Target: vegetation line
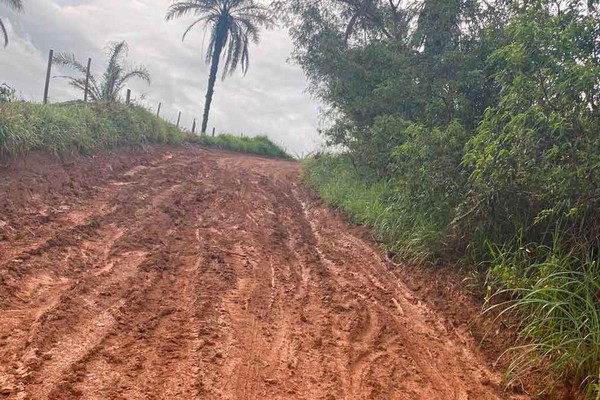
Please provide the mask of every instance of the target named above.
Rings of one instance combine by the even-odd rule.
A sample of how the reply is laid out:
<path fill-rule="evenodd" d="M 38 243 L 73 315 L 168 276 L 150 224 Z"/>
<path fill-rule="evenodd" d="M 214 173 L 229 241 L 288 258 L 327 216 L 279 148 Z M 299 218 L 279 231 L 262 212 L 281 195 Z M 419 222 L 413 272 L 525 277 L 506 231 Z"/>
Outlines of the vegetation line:
<path fill-rule="evenodd" d="M 0 102 L 0 157 L 17 157 L 36 151 L 47 153 L 57 156 L 69 154 L 89 154 L 126 146 L 143 146 L 149 144 L 163 144 L 180 145 L 186 143 L 194 143 L 242 152 L 286 158 L 290 158 L 283 149 L 271 142 L 266 136 L 252 137 L 239 137 L 232 135 L 221 135 L 213 137 L 195 135 L 181 130 L 173 124 L 161 119 L 142 107 L 114 102 L 98 102 L 92 103 L 74 102 L 46 105 L 21 102 Z"/>

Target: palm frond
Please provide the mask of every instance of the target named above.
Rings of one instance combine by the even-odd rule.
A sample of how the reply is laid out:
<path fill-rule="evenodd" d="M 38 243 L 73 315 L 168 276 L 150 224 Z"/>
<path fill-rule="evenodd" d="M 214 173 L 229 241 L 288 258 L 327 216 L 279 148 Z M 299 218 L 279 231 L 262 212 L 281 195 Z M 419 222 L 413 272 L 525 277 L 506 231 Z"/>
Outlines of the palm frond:
<path fill-rule="evenodd" d="M 230 32 L 231 42 L 228 47 L 226 53 L 222 54 L 225 59 L 225 64 L 223 68 L 222 77 L 223 81 L 227 75 L 231 75 L 232 71 L 234 71 L 237 66 L 241 44 L 243 40 L 242 34 L 236 21 L 230 18 L 229 27 L 230 25 Z"/>
<path fill-rule="evenodd" d="M 128 51 L 128 47 L 125 41 L 119 42 L 114 42 L 110 44 L 108 49 L 109 59 L 109 64 L 108 62 L 109 67 L 118 67 L 122 57 L 126 55 Z"/>
<path fill-rule="evenodd" d="M 88 88 L 88 96 L 91 101 L 97 101 L 101 99 L 101 92 L 99 88 L 99 86 L 96 79 L 94 75 L 90 74 L 90 78 Z"/>
<path fill-rule="evenodd" d="M 199 24 L 203 24 L 205 26 L 214 21 L 212 20 L 215 16 L 211 14 L 211 15 L 204 16 L 196 20 L 191 24 L 188 27 L 185 31 L 182 36 L 182 41 L 184 41 L 187 35 L 195 26 Z"/>
<path fill-rule="evenodd" d="M 116 101 L 118 96 L 118 82 L 123 70 L 121 63 L 122 59 L 128 51 L 128 47 L 125 41 L 114 42 L 109 45 L 108 50 L 109 59 L 107 67 L 103 75 L 103 79 L 100 87 L 102 94 L 102 99 L 108 101 Z"/>
<path fill-rule="evenodd" d="M 107 67 L 102 76 L 100 83 L 91 72 L 88 84 L 88 98 L 93 101 L 103 100 L 108 101 L 116 101 L 119 96 L 119 92 L 127 81 L 134 78 L 138 78 L 150 84 L 150 75 L 147 69 L 143 66 L 138 66 L 131 68 L 126 65 L 123 60 L 127 53 L 128 49 L 126 42 L 122 41 L 109 44 L 108 49 L 108 55 L 109 57 Z M 81 77 L 65 76 L 56 76 L 60 78 L 68 79 L 70 85 L 80 90 L 85 91 L 85 79 L 87 72 L 87 66 L 77 60 L 73 54 L 59 53 L 53 59 L 53 63 L 70 68 L 80 73 Z"/>
<path fill-rule="evenodd" d="M 23 1 L 21 0 L 0 0 L 0 3 L 4 3 L 5 4 L 10 8 L 11 8 L 16 11 L 22 11 L 23 7 Z M 4 40 L 4 47 L 6 47 L 7 46 L 9 42 L 7 30 L 2 20 L 0 20 L 0 31 Z"/>
<path fill-rule="evenodd" d="M 237 68 L 241 67 L 243 73 L 246 73 L 249 65 L 249 43 L 257 43 L 260 38 L 259 34 L 260 28 L 269 28 L 274 25 L 273 13 L 271 9 L 257 3 L 253 0 L 189 0 L 174 2 L 167 11 L 167 21 L 190 15 L 199 16 L 185 29 L 182 39 L 198 24 L 210 29 L 210 35 L 206 51 L 205 60 L 207 64 L 211 64 L 213 55 L 218 50 L 224 62 L 222 74 L 223 80 L 227 76 L 233 74 Z M 219 42 L 222 48 L 216 50 L 217 32 L 221 18 L 226 18 L 226 30 L 220 34 Z"/>
<path fill-rule="evenodd" d="M 52 61 L 54 65 L 55 64 L 63 66 L 74 69 L 83 74 L 87 74 L 87 67 L 85 66 L 75 58 L 74 54 L 63 53 L 59 53 L 54 56 Z"/>
<path fill-rule="evenodd" d="M 70 76 L 66 76 L 62 75 L 64 76 L 55 76 L 54 78 L 66 79 L 69 81 L 68 84 L 73 87 L 84 92 L 86 87 L 86 83 L 85 78 L 75 78 Z M 95 92 L 88 87 L 88 97 L 93 101 L 97 101 L 98 99 Z"/>
<path fill-rule="evenodd" d="M 127 81 L 133 78 L 138 78 L 149 84 L 151 83 L 150 75 L 146 68 L 142 66 L 135 69 L 129 70 L 123 75 L 118 79 L 117 86 L 121 86 Z"/>
<path fill-rule="evenodd" d="M 57 76 L 53 78 L 61 78 L 69 80 L 69 84 L 74 87 L 85 92 L 85 78 L 87 74 L 87 66 L 84 66 L 81 62 L 77 60 L 73 54 L 63 53 L 59 53 L 53 57 L 53 63 L 59 65 L 70 68 L 78 72 L 82 75 L 81 77 L 65 76 L 67 75 Z M 92 101 L 98 101 L 102 96 L 96 78 L 90 71 L 89 79 L 87 88 L 88 98 Z"/>
<path fill-rule="evenodd" d="M 214 29 L 210 30 L 210 35 L 208 43 L 206 52 L 205 59 L 206 64 L 210 64 L 215 43 L 216 37 L 216 33 Z"/>
<path fill-rule="evenodd" d="M 9 43 L 7 31 L 1 19 L 0 20 L 0 30 L 3 36 L 4 40 L 4 46 L 5 48 L 8 44 Z"/>
<path fill-rule="evenodd" d="M 166 20 L 168 21 L 190 15 L 202 15 L 214 11 L 219 11 L 221 3 L 219 0 L 196 0 L 194 1 L 188 1 L 176 2 L 169 7 L 166 16 Z"/>
<path fill-rule="evenodd" d="M 9 7 L 17 11 L 21 11 L 23 8 L 23 1 L 21 0 L 0 0 L 0 2 L 5 4 Z"/>

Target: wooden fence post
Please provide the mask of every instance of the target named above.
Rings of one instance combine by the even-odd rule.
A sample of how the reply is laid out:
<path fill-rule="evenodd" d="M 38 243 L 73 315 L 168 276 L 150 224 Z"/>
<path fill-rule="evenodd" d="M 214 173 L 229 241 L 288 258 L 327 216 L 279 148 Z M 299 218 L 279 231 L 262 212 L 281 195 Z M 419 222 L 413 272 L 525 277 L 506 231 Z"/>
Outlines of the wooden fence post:
<path fill-rule="evenodd" d="M 48 61 L 46 78 L 44 92 L 43 101 L 44 105 L 48 103 L 48 99 L 49 85 L 51 75 L 51 71 L 53 60 L 53 49 L 49 50 L 49 56 Z"/>
<path fill-rule="evenodd" d="M 160 101 L 157 109 L 157 113 L 156 116 L 159 117 L 160 115 L 161 107 L 162 103 Z"/>
<path fill-rule="evenodd" d="M 192 128 L 192 133 L 194 134 L 195 132 L 196 124 L 196 120 L 194 117 Z"/>
<path fill-rule="evenodd" d="M 88 96 L 89 85 L 90 71 L 92 58 L 88 58 L 87 68 L 86 73 L 85 87 L 84 96 L 84 102 L 87 102 Z"/>
<path fill-rule="evenodd" d="M 130 104 L 131 94 L 131 89 L 127 89 L 126 100 L 126 104 L 128 105 Z"/>
<path fill-rule="evenodd" d="M 176 123 L 177 128 L 179 128 L 181 116 L 181 111 L 179 111 L 177 121 L 177 125 Z"/>

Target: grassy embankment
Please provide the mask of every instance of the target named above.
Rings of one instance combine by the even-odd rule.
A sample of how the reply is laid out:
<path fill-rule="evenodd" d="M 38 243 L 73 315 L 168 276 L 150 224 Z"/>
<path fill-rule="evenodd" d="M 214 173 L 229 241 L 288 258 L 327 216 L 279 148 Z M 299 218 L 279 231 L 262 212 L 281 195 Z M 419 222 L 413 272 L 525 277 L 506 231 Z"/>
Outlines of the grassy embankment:
<path fill-rule="evenodd" d="M 264 136 L 254 137 L 239 137 L 232 135 L 221 135 L 214 137 L 193 135 L 180 130 L 174 125 L 155 116 L 144 108 L 115 103 L 111 104 L 87 104 L 76 102 L 46 105 L 18 102 L 0 103 L 0 156 L 10 156 L 14 157 L 37 151 L 59 156 L 70 154 L 88 154 L 128 146 L 142 146 L 150 144 L 163 144 L 178 145 L 186 143 L 193 143 L 236 151 L 285 158 L 290 158 L 284 151 Z"/>
<path fill-rule="evenodd" d="M 192 142 L 220 149 L 276 157 L 287 159 L 292 158 L 282 148 L 275 144 L 266 136 L 256 136 L 252 137 L 244 136 L 242 137 L 229 134 L 221 134 L 216 136 L 202 135 L 189 135 L 188 140 Z"/>

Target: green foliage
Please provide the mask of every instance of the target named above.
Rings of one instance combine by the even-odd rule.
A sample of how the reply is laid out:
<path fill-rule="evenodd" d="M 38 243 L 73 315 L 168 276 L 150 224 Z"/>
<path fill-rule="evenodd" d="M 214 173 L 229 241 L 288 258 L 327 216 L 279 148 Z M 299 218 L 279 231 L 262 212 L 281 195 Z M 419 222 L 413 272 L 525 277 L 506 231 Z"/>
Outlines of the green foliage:
<path fill-rule="evenodd" d="M 509 312 L 518 315 L 523 326 L 519 334 L 520 344 L 509 352 L 514 355 L 507 375 L 512 381 L 530 373 L 543 371 L 569 383 L 574 387 L 579 388 L 590 398 L 599 398 L 598 386 L 600 379 L 600 309 L 598 305 L 598 295 L 600 291 L 600 270 L 598 259 L 580 259 L 570 254 L 565 254 L 557 248 L 541 248 L 534 246 L 534 251 L 545 254 L 542 261 L 523 264 L 523 257 L 514 251 L 498 251 L 495 255 L 493 273 L 505 283 L 505 278 L 497 275 L 499 271 L 530 271 L 532 276 L 519 282 L 510 279 L 511 286 L 497 293 L 496 297 L 506 297 L 514 299 L 491 306 L 489 310 L 502 307 L 501 315 Z"/>
<path fill-rule="evenodd" d="M 274 143 L 266 136 L 256 136 L 252 137 L 244 136 L 237 136 L 230 134 L 221 134 L 216 136 L 200 135 L 190 135 L 188 141 L 220 149 L 253 154 L 269 156 L 287 159 L 292 159 L 282 148 Z"/>
<path fill-rule="evenodd" d="M 137 146 L 154 143 L 177 144 L 183 142 L 188 136 L 173 125 L 157 118 L 151 113 L 141 107 L 127 106 L 115 103 L 105 103 L 85 104 L 80 102 L 46 105 L 18 102 L 0 104 L 0 155 L 17 156 L 34 151 L 46 152 L 57 156 L 73 153 L 87 154 L 123 146 Z"/>
<path fill-rule="evenodd" d="M 222 75 L 223 79 L 228 75 L 232 75 L 240 64 L 242 72 L 246 73 L 249 66 L 249 43 L 257 43 L 259 39 L 259 27 L 273 24 L 268 8 L 249 0 L 236 0 L 232 1 L 218 0 L 193 0 L 184 2 L 174 1 L 167 11 L 167 21 L 192 15 L 196 18 L 183 34 L 183 39 L 197 25 L 210 30 L 210 39 L 206 53 L 206 63 L 211 64 L 213 55 L 216 51 L 220 54 L 225 51 L 225 64 Z"/>
<path fill-rule="evenodd" d="M 580 387 L 591 398 L 599 384 L 598 336 L 585 329 L 576 330 L 586 320 L 597 331 L 600 292 L 597 285 L 600 242 L 600 11 L 597 0 L 482 2 L 466 0 L 421 0 L 416 8 L 382 0 L 325 0 L 316 5 L 298 0 L 287 0 L 285 9 L 291 13 L 290 24 L 295 46 L 294 56 L 308 75 L 313 93 L 330 106 L 331 128 L 324 132 L 329 144 L 342 148 L 344 154 L 317 158 L 305 163 L 306 179 L 327 201 L 347 211 L 356 222 L 369 225 L 388 249 L 412 259 L 435 261 L 457 256 L 489 270 L 489 291 L 508 291 L 517 301 L 509 306 L 524 316 L 522 336 L 525 353 L 515 353 L 514 373 L 523 373 L 537 365 Z M 580 302 L 579 285 L 588 293 L 587 302 Z"/>
<path fill-rule="evenodd" d="M 455 120 L 444 129 L 437 128 L 431 129 L 419 124 L 413 124 L 405 131 L 406 137 L 404 143 L 396 147 L 392 152 L 392 180 L 397 191 L 412 199 L 411 203 L 419 208 L 414 212 L 423 212 L 427 211 L 436 215 L 435 219 L 441 219 L 446 226 L 449 222 L 450 211 L 454 209 L 465 194 L 464 190 L 467 177 L 461 165 L 464 145 L 468 137 L 468 132 Z"/>
<path fill-rule="evenodd" d="M 34 151 L 49 153 L 56 156 L 79 153 L 88 154 L 125 146 L 143 146 L 149 144 L 165 144 L 178 145 L 186 143 L 192 143 L 241 152 L 291 159 L 289 155 L 265 136 L 249 137 L 240 137 L 232 135 L 220 135 L 215 137 L 194 135 L 182 131 L 174 125 L 161 119 L 142 107 L 104 102 L 93 103 L 73 102 L 44 105 L 22 102 L 0 103 L 0 157 L 7 156 L 16 157 Z"/>
<path fill-rule="evenodd" d="M 495 77 L 501 88 L 501 99 L 498 105 L 487 111 L 475 137 L 470 141 L 464 161 L 473 171 L 471 178 L 473 188 L 471 200 L 480 204 L 480 224 L 476 221 L 476 229 L 481 229 L 496 242 L 504 242 L 520 229 L 524 231 L 525 239 L 538 241 L 547 232 L 552 232 L 559 220 L 563 229 L 572 233 L 562 239 L 572 241 L 573 246 L 583 238 L 596 241 L 600 236 L 600 227 L 597 223 L 600 207 L 600 114 L 597 107 L 600 70 L 600 26 L 595 16 L 582 13 L 575 8 L 570 8 L 556 15 L 541 2 L 535 2 L 520 11 L 505 31 L 510 43 L 496 51 L 490 59 L 496 72 Z"/>
<path fill-rule="evenodd" d="M 0 103 L 5 103 L 12 102 L 16 100 L 16 90 L 10 86 L 5 83 L 4 83 L 0 85 Z"/>
<path fill-rule="evenodd" d="M 431 260 L 436 249 L 440 234 L 440 223 L 433 214 L 424 209 L 417 213 L 407 211 L 412 205 L 410 197 L 397 190 L 392 182 L 385 180 L 377 180 L 373 178 L 373 171 L 366 167 L 357 166 L 348 156 L 321 156 L 317 158 L 310 158 L 304 161 L 303 170 L 303 179 L 307 184 L 318 192 L 322 199 L 346 212 L 354 223 L 365 225 L 372 228 L 378 240 L 385 249 L 406 259 L 418 261 Z"/>

